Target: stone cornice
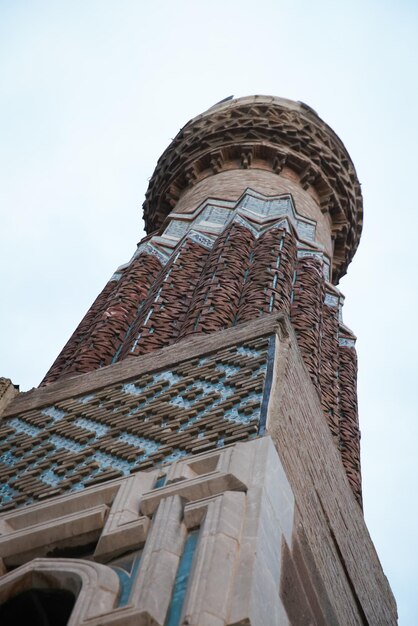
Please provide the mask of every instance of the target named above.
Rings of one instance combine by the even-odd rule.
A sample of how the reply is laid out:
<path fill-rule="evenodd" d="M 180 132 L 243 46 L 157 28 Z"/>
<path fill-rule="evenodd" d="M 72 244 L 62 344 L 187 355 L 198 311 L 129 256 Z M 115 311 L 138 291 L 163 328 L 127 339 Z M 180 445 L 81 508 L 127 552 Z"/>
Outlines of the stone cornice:
<path fill-rule="evenodd" d="M 160 227 L 185 190 L 191 188 L 195 183 L 220 171 L 242 168 L 266 169 L 278 173 L 286 166 L 298 173 L 303 189 L 313 188 L 319 197 L 321 210 L 330 214 L 334 242 L 333 279 L 334 284 L 344 275 L 358 245 L 362 226 L 362 199 L 360 187 L 353 164 L 343 144 L 333 131 L 306 105 L 278 98 L 257 96 L 228 101 L 216 106 L 187 123 L 181 130 L 160 158 L 150 182 L 143 207 L 147 232 L 152 232 Z"/>

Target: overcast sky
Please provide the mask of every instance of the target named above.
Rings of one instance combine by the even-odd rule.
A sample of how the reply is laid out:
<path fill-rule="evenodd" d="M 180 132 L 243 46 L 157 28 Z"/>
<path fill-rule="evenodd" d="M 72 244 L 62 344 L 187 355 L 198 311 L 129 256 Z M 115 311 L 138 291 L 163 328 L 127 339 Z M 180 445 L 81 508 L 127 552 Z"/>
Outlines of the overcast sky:
<path fill-rule="evenodd" d="M 128 261 L 143 233 L 141 204 L 158 157 L 177 132 L 191 118 L 228 95 L 270 94 L 307 102 L 341 137 L 355 163 L 364 194 L 365 222 L 360 248 L 340 287 L 346 296 L 344 321 L 358 335 L 359 387 L 365 518 L 398 603 L 401 626 L 418 624 L 417 455 L 418 429 L 415 411 L 417 392 L 417 259 L 418 207 L 416 198 L 418 125 L 418 3 L 413 0 L 333 0 L 186 1 L 182 0 L 0 0 L 0 176 L 1 334 L 0 375 L 10 377 L 23 391 L 37 385 L 94 299 L 118 265 Z"/>

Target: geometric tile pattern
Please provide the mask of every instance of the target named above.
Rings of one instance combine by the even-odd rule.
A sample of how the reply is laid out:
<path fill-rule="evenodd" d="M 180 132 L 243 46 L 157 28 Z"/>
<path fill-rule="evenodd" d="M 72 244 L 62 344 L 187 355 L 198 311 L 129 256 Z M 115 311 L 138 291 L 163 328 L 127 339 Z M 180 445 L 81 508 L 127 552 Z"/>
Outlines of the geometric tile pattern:
<path fill-rule="evenodd" d="M 269 223 L 276 221 L 280 218 L 286 218 L 286 222 L 291 222 L 296 230 L 299 238 L 313 242 L 315 242 L 316 222 L 298 214 L 290 194 L 281 194 L 277 196 L 266 196 L 251 189 L 247 188 L 237 202 L 207 199 L 192 213 L 179 213 L 171 212 L 169 217 L 170 221 L 164 232 L 161 236 L 155 236 L 148 240 L 159 250 L 167 250 L 177 242 L 188 232 L 201 232 L 209 236 L 219 234 L 232 219 L 238 215 L 249 218 L 256 228 L 260 230 Z M 140 244 L 136 252 L 136 256 L 151 243 Z"/>
<path fill-rule="evenodd" d="M 171 368 L 142 375 L 128 382 L 114 384 L 87 395 L 63 400 L 52 406 L 27 411 L 3 421 L 0 427 L 0 506 L 3 510 L 63 493 L 82 489 L 87 486 L 142 470 L 192 454 L 199 453 L 259 434 L 263 392 L 267 368 L 269 339 L 262 336 L 202 357 L 184 361 Z"/>

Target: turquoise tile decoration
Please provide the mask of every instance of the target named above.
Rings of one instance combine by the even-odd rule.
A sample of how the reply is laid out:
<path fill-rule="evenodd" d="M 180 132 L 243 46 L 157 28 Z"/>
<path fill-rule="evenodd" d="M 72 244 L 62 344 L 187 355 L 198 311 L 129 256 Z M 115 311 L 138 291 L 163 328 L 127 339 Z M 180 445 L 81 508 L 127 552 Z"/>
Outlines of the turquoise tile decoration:
<path fill-rule="evenodd" d="M 199 530 L 194 530 L 189 533 L 185 543 L 184 550 L 180 560 L 173 591 L 165 623 L 165 626 L 179 626 L 189 578 L 191 572 L 193 559 L 198 541 L 199 535 Z"/>
<path fill-rule="evenodd" d="M 137 576 L 140 564 L 142 554 L 142 550 L 140 550 L 123 557 L 121 557 L 109 563 L 110 567 L 115 571 L 119 578 L 120 590 L 117 607 L 122 607 L 128 604 L 133 584 Z"/>
<path fill-rule="evenodd" d="M 64 399 L 50 406 L 24 412 L 0 423 L 0 484 L 7 485 L 0 490 L 0 507 L 18 506 L 41 497 L 76 491 L 110 478 L 126 476 L 136 471 L 171 462 L 191 454 L 218 448 L 233 442 L 256 436 L 263 431 L 268 399 L 265 395 L 267 365 L 269 361 L 269 338 L 262 337 L 222 349 L 198 358 L 183 361 L 170 368 L 157 371 L 77 397 Z"/>

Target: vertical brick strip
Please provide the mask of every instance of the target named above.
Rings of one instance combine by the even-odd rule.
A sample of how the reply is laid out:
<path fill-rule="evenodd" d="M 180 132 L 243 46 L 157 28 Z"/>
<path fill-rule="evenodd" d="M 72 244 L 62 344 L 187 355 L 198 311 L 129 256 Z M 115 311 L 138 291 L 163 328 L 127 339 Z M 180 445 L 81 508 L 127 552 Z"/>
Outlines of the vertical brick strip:
<path fill-rule="evenodd" d="M 65 348 L 48 374 L 43 383 L 52 382 L 52 372 L 55 376 L 55 380 L 65 375 L 88 372 L 111 363 L 115 354 L 129 330 L 130 324 L 134 321 L 138 308 L 161 269 L 161 263 L 156 257 L 146 254 L 141 254 L 126 268 L 120 280 L 116 282 L 109 283 L 113 287 L 107 291 L 105 288 L 76 331 L 74 343 L 72 338 Z M 81 333 L 80 328 L 86 331 Z"/>
<path fill-rule="evenodd" d="M 313 383 L 320 394 L 320 383 L 318 374 L 320 367 L 320 330 L 322 322 L 322 314 L 325 290 L 321 263 L 317 258 L 307 257 L 299 260 L 297 264 L 296 279 L 294 287 L 294 297 L 291 309 L 291 315 L 292 323 L 296 332 L 300 349 Z"/>
<path fill-rule="evenodd" d="M 40 386 L 44 386 L 57 380 L 64 374 L 65 374 L 80 346 L 85 339 L 90 333 L 92 329 L 103 314 L 113 293 L 116 291 L 118 284 L 116 281 L 109 281 L 94 302 L 66 344 L 41 382 Z"/>
<path fill-rule="evenodd" d="M 279 311 L 283 311 L 289 314 L 292 288 L 292 282 L 296 257 L 296 246 L 294 236 L 283 229 L 272 228 L 261 235 L 257 241 L 251 258 L 251 262 L 247 271 L 237 316 L 237 323 L 251 320 L 263 314 Z"/>
<path fill-rule="evenodd" d="M 250 256 L 255 240 L 250 230 L 239 224 L 232 222 L 218 238 L 209 256 L 194 293 L 188 314 L 179 336 L 181 338 L 197 333 L 208 333 L 231 326 L 234 322 L 243 287 L 245 275 L 250 263 Z"/>
<path fill-rule="evenodd" d="M 360 433 L 358 421 L 357 392 L 356 393 L 357 377 L 357 357 L 355 349 L 352 347 L 341 346 L 339 351 L 340 357 L 339 377 L 340 379 L 340 411 L 339 417 L 340 429 L 340 448 L 342 459 L 347 475 L 349 481 L 354 493 L 360 505 L 362 505 L 361 484 L 360 449 Z"/>
<path fill-rule="evenodd" d="M 324 305 L 322 313 L 320 354 L 320 362 L 319 377 L 322 407 L 330 429 L 338 446 L 339 443 L 338 399 L 339 391 L 339 381 L 338 377 L 339 359 L 338 330 L 339 323 L 338 318 L 338 309 Z"/>
<path fill-rule="evenodd" d="M 187 238 L 184 243 L 171 259 L 152 287 L 145 301 L 133 326 L 128 339 L 123 346 L 119 359 L 123 359 L 130 354 L 139 355 L 170 344 L 174 342 L 186 317 L 194 291 L 199 280 L 208 255 L 208 250 Z"/>

